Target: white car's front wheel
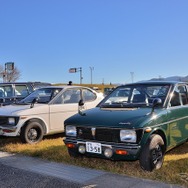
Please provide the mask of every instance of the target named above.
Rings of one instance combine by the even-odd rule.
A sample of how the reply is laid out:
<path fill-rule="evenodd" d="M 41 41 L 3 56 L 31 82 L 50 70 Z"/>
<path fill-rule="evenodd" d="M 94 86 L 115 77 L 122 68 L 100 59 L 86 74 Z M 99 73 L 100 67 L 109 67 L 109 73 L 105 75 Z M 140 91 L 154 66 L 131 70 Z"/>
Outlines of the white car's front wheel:
<path fill-rule="evenodd" d="M 21 131 L 20 136 L 22 143 L 26 143 L 33 144 L 40 142 L 42 140 L 44 133 L 43 129 L 40 123 L 36 122 L 30 122 L 30 123 L 23 127 L 22 127 Z"/>

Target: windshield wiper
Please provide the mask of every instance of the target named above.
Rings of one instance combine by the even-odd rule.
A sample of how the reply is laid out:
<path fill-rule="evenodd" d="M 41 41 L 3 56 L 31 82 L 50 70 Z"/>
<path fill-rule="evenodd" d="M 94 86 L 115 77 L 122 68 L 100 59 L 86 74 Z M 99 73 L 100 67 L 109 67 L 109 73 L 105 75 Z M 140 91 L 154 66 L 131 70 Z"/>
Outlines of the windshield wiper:
<path fill-rule="evenodd" d="M 145 103 L 130 103 L 118 102 L 114 102 L 109 104 L 104 104 L 99 107 L 104 108 L 133 108 L 146 107 L 151 106 Z"/>

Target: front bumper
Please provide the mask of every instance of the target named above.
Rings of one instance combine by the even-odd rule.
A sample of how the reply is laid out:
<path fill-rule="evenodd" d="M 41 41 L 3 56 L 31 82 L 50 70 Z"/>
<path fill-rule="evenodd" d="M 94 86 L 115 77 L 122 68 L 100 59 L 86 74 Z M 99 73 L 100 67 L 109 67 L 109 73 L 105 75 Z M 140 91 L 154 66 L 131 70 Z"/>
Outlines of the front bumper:
<path fill-rule="evenodd" d="M 132 145 L 124 143 L 110 143 L 98 141 L 82 140 L 78 140 L 71 138 L 66 138 L 65 137 L 64 142 L 67 146 L 71 144 L 71 145 L 75 147 L 70 148 L 75 152 L 79 153 L 79 146 L 84 146 L 86 149 L 86 142 L 100 143 L 101 145 L 101 150 L 102 150 L 100 154 L 96 153 L 88 152 L 86 152 L 82 155 L 98 157 L 102 158 L 106 158 L 114 160 L 137 160 L 139 156 L 141 148 L 141 146 L 139 145 L 132 144 Z M 112 152 L 113 153 L 111 157 L 106 157 L 105 154 L 104 155 L 106 149 L 110 149 Z"/>
<path fill-rule="evenodd" d="M 7 136 L 16 136 L 17 134 L 17 127 L 15 126 L 0 126 L 0 135 Z"/>

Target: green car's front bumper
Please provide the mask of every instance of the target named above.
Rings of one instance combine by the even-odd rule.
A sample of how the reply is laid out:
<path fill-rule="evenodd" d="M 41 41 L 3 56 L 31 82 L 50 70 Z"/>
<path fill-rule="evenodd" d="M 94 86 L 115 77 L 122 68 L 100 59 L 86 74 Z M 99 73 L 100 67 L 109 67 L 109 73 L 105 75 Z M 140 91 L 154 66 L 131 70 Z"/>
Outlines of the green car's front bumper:
<path fill-rule="evenodd" d="M 124 143 L 111 143 L 95 141 L 85 140 L 70 138 L 65 138 L 64 141 L 65 145 L 70 149 L 76 153 L 83 154 L 83 155 L 96 157 L 109 159 L 114 160 L 137 160 L 139 156 L 141 148 L 141 146 L 136 144 L 133 145 Z M 89 151 L 89 153 L 86 148 L 87 148 L 86 143 L 93 143 L 94 145 L 99 144 L 100 146 L 100 152 L 96 151 L 98 152 Z M 80 153 L 80 149 L 81 147 L 82 148 L 81 151 L 84 153 Z M 110 152 L 110 156 L 109 153 L 106 152 Z M 84 151 L 85 149 L 85 153 Z"/>

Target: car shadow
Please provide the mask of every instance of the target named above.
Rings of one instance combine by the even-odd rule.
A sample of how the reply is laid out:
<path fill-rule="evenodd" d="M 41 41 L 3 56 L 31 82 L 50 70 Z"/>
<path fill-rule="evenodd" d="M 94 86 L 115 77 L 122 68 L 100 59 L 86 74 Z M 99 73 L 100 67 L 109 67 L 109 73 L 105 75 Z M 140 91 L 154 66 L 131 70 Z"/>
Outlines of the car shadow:
<path fill-rule="evenodd" d="M 63 132 L 61 133 L 54 134 L 52 135 L 48 135 L 44 136 L 43 140 L 50 139 L 56 139 L 62 137 L 62 138 L 65 137 L 65 133 Z"/>

